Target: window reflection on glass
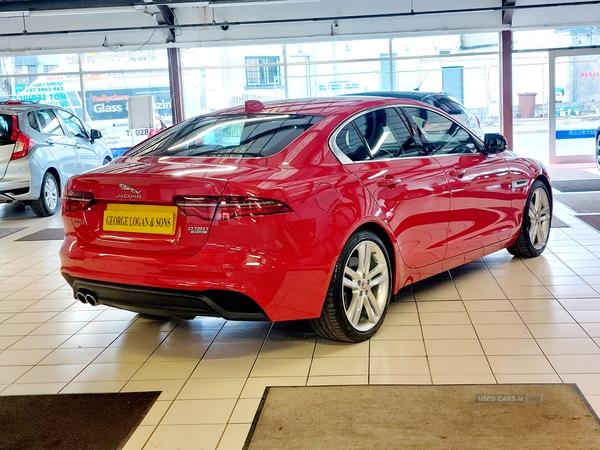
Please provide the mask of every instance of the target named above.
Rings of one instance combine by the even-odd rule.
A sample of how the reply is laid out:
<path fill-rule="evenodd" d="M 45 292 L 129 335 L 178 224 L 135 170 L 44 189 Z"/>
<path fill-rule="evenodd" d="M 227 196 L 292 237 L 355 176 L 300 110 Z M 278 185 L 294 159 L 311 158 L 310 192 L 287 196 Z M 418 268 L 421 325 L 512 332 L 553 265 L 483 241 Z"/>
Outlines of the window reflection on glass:
<path fill-rule="evenodd" d="M 178 125 L 160 134 L 144 143 L 132 151 L 128 156 L 153 156 L 162 157 L 166 156 L 189 157 L 199 156 L 204 157 L 261 157 L 270 156 L 282 150 L 315 123 L 321 120 L 320 116 L 291 115 L 285 114 L 279 115 L 265 114 L 263 115 L 224 115 L 217 117 L 208 116 L 195 118 Z"/>
<path fill-rule="evenodd" d="M 452 154 L 465 154 L 476 153 L 478 148 L 469 133 L 457 123 L 447 118 L 436 112 L 425 108 L 409 107 L 402 107 L 403 110 L 419 129 L 422 142 L 426 145 L 431 153 L 435 155 Z"/>

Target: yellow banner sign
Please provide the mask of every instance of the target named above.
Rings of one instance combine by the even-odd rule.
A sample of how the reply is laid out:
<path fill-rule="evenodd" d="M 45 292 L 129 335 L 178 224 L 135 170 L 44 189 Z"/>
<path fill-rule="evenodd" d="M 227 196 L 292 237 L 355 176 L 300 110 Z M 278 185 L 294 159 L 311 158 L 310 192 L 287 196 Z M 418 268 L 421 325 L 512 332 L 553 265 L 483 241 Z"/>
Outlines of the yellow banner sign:
<path fill-rule="evenodd" d="M 177 212 L 177 206 L 122 205 L 116 204 L 109 204 L 104 214 L 103 223 L 103 229 L 107 231 L 113 231 L 154 234 L 173 235 L 175 231 Z"/>

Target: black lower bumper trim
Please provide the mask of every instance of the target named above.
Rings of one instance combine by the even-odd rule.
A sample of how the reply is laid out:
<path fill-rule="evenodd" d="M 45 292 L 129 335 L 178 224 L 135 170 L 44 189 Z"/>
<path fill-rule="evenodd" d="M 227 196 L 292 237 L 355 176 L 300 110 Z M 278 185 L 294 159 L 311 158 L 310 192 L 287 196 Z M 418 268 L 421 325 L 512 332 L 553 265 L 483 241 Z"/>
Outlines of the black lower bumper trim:
<path fill-rule="evenodd" d="M 189 319 L 198 316 L 222 317 L 228 320 L 239 320 L 254 321 L 269 320 L 263 310 L 251 299 L 245 295 L 229 291 L 198 291 L 176 290 L 118 284 L 74 278 L 63 272 L 63 276 L 71 286 L 77 299 L 77 292 L 82 292 L 86 295 L 92 295 L 97 299 L 96 303 L 144 314 Z"/>

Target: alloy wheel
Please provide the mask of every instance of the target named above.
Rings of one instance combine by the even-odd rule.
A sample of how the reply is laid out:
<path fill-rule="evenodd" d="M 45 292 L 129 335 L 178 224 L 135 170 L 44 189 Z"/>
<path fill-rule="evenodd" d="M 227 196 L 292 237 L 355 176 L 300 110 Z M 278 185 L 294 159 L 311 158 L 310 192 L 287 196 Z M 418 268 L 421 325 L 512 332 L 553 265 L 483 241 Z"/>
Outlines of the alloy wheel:
<path fill-rule="evenodd" d="M 531 244 L 536 250 L 540 250 L 546 246 L 550 228 L 551 210 L 549 197 L 545 189 L 539 187 L 533 192 L 529 208 L 529 226 L 528 233 Z"/>
<path fill-rule="evenodd" d="M 357 330 L 362 332 L 369 331 L 377 325 L 385 312 L 389 293 L 389 267 L 385 256 L 381 248 L 374 241 L 366 240 L 360 242 L 351 252 L 344 269 L 343 288 L 345 314 L 351 325 Z"/>
<path fill-rule="evenodd" d="M 58 188 L 55 181 L 53 177 L 48 177 L 45 182 L 44 189 L 43 188 L 44 201 L 49 211 L 53 211 L 56 209 L 58 201 Z"/>

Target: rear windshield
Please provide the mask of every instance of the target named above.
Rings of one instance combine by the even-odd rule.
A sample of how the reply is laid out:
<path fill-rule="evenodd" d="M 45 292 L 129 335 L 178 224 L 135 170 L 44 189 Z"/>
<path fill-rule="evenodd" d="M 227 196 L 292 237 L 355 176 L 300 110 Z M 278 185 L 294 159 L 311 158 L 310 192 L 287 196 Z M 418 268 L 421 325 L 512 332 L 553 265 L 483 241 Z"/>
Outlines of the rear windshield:
<path fill-rule="evenodd" d="M 274 155 L 283 149 L 306 130 L 323 118 L 316 116 L 289 114 L 254 114 L 245 115 L 200 116 L 186 121 L 174 126 L 143 142 L 128 152 L 126 156 L 170 156 L 193 157 L 264 157 Z"/>
<path fill-rule="evenodd" d="M 13 128 L 12 121 L 12 115 L 0 114 L 0 145 L 5 144 L 11 143 L 12 129 Z"/>

